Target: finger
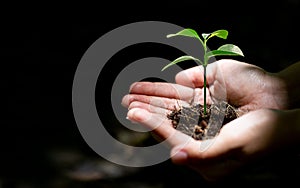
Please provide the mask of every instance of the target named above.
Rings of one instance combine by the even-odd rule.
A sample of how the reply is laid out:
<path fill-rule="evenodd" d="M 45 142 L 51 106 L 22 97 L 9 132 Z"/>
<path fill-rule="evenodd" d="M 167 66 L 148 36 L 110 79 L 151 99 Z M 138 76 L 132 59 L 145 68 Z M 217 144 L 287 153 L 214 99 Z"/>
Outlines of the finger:
<path fill-rule="evenodd" d="M 131 103 L 137 101 L 142 102 L 148 104 L 150 104 L 154 106 L 163 108 L 171 110 L 178 109 L 182 106 L 185 106 L 189 104 L 188 102 L 176 99 L 161 97 L 150 96 L 146 95 L 134 94 L 129 94 L 124 96 L 121 103 L 122 103 L 122 105 L 128 108 Z"/>
<path fill-rule="evenodd" d="M 178 73 L 175 77 L 175 79 L 176 83 L 181 85 L 193 88 L 202 87 L 203 87 L 203 81 L 204 83 L 203 76 L 203 67 L 201 66 L 196 66 L 182 71 Z"/>
<path fill-rule="evenodd" d="M 203 87 L 204 83 L 204 70 L 203 66 L 197 66 L 182 71 L 178 73 L 175 77 L 175 79 L 176 83 L 181 85 L 193 88 L 202 87 Z M 215 63 L 208 64 L 206 68 L 206 73 L 207 85 L 211 84 L 214 80 L 215 74 L 217 70 L 218 66 L 218 62 L 213 62 Z"/>
<path fill-rule="evenodd" d="M 204 104 L 204 88 L 195 88 L 194 91 L 194 95 L 193 104 Z M 211 92 L 207 89 L 209 88 L 205 88 L 206 90 L 206 103 L 208 104 L 212 104 L 213 101 L 210 94 Z"/>
<path fill-rule="evenodd" d="M 139 94 L 153 96 L 165 97 L 169 98 L 180 99 L 186 101 L 190 101 L 193 97 L 193 89 L 181 85 L 168 83 L 160 82 L 136 82 L 131 85 L 130 90 L 130 94 Z"/>
<path fill-rule="evenodd" d="M 232 151 L 230 146 L 228 146 L 228 142 L 221 137 L 220 136 L 216 136 L 215 138 L 201 141 L 193 142 L 183 147 L 174 147 L 171 151 L 172 161 L 175 163 L 179 164 L 196 165 L 205 166 L 212 163 L 216 163 L 218 161 L 223 160 L 224 156 L 227 156 L 230 151 Z"/>
<path fill-rule="evenodd" d="M 184 145 L 190 142 L 192 139 L 190 136 L 186 135 L 179 131 L 178 131 L 172 127 L 170 120 L 167 119 L 165 115 L 158 114 L 154 113 L 152 113 L 144 109 L 138 108 L 133 108 L 128 111 L 128 112 L 127 116 L 129 120 L 139 123 L 145 126 L 150 129 L 165 142 L 171 147 L 179 146 L 180 145 Z"/>
<path fill-rule="evenodd" d="M 217 140 L 211 140 L 199 141 L 195 142 L 191 142 L 187 145 L 178 147 L 178 146 L 174 147 L 171 151 L 171 159 L 173 163 L 177 164 L 186 165 L 190 167 L 201 174 L 206 180 L 212 181 L 217 180 L 226 176 L 230 174 L 243 165 L 243 162 L 241 161 L 233 155 L 229 155 L 227 151 L 222 143 L 221 139 Z"/>
<path fill-rule="evenodd" d="M 128 108 L 128 110 L 130 110 L 134 108 L 139 108 L 144 109 L 152 113 L 162 114 L 166 116 L 168 114 L 172 111 L 164 108 L 163 108 L 151 105 L 151 104 L 146 103 L 138 101 L 135 101 L 131 103 L 130 104 Z"/>

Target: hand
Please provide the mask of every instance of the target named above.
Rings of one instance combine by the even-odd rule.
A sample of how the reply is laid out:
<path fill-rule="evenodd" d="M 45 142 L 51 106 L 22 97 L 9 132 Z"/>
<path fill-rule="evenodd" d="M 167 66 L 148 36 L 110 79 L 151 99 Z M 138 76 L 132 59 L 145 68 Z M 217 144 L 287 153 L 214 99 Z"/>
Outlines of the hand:
<path fill-rule="evenodd" d="M 207 102 L 210 103 L 215 99 L 222 100 L 226 100 L 232 105 L 238 108 L 241 113 L 263 108 L 286 109 L 288 106 L 287 92 L 284 83 L 277 75 L 271 74 L 256 66 L 249 64 L 233 60 L 221 60 L 207 65 L 207 81 L 208 85 L 207 98 Z M 175 79 L 177 84 L 163 83 L 140 82 L 132 84 L 130 91 L 130 95 L 124 97 L 123 103 L 126 107 L 132 102 L 138 102 L 149 103 L 149 99 L 154 103 L 160 100 L 170 109 L 179 105 L 174 102 L 179 100 L 180 105 L 190 104 L 192 102 L 199 102 L 203 103 L 203 72 L 202 67 L 195 67 L 182 71 L 177 74 Z"/>
<path fill-rule="evenodd" d="M 207 65 L 207 80 L 210 96 L 217 99 L 226 100 L 232 105 L 237 107 L 242 111 L 246 112 L 258 109 L 265 108 L 286 109 L 288 105 L 287 97 L 287 93 L 284 82 L 279 77 L 274 74 L 271 74 L 265 71 L 261 68 L 254 65 L 249 64 L 233 60 L 221 60 Z M 176 75 L 176 83 L 185 86 L 193 88 L 203 88 L 203 67 L 195 67 L 182 71 Z"/>
<path fill-rule="evenodd" d="M 122 102 L 124 106 L 129 107 L 128 118 L 151 128 L 158 135 L 163 139 L 167 139 L 171 147 L 171 157 L 174 163 L 180 164 L 184 164 L 194 169 L 208 179 L 218 179 L 234 171 L 246 163 L 250 160 L 255 159 L 264 154 L 280 146 L 285 145 L 283 139 L 293 135 L 287 133 L 296 128 L 286 131 L 286 127 L 280 126 L 286 120 L 290 113 L 279 111 L 265 109 L 267 108 L 280 109 L 285 109 L 287 105 L 286 94 L 280 79 L 256 66 L 232 60 L 223 60 L 208 65 L 207 70 L 207 80 L 209 85 L 208 94 L 211 103 L 214 98 L 222 98 L 224 94 L 224 87 L 226 90 L 226 97 L 231 105 L 238 106 L 238 109 L 244 112 L 252 111 L 229 123 L 224 126 L 216 138 L 211 140 L 199 141 L 194 140 L 171 127 L 170 121 L 166 119 L 166 114 L 179 105 L 189 104 L 192 101 L 203 100 L 203 85 L 202 72 L 200 67 L 193 68 L 180 72 L 176 77 L 177 84 L 141 82 L 135 83 L 131 86 L 130 94 L 124 97 Z M 204 151 L 203 146 L 209 146 Z"/>

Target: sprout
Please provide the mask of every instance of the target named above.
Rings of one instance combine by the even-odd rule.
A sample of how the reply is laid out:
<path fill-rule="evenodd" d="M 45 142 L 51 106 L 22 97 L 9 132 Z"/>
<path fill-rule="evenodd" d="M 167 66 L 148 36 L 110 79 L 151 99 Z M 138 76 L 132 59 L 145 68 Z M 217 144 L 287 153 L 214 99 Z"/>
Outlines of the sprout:
<path fill-rule="evenodd" d="M 216 50 L 208 51 L 207 48 L 207 41 L 211 38 L 215 36 L 223 39 L 227 39 L 228 34 L 228 30 L 218 30 L 211 33 L 203 33 L 200 37 L 195 30 L 187 28 L 180 31 L 174 34 L 170 34 L 166 36 L 169 38 L 177 36 L 183 36 L 195 38 L 200 41 L 203 47 L 204 51 L 203 59 L 201 60 L 192 56 L 186 55 L 179 57 L 161 69 L 163 71 L 169 67 L 183 61 L 190 60 L 192 60 L 203 67 L 204 71 L 203 75 L 204 85 L 204 114 L 208 113 L 207 112 L 206 91 L 207 80 L 206 82 L 206 68 L 208 64 L 209 59 L 216 56 L 244 56 L 243 53 L 239 47 L 235 45 L 231 44 L 225 44 L 221 46 Z"/>

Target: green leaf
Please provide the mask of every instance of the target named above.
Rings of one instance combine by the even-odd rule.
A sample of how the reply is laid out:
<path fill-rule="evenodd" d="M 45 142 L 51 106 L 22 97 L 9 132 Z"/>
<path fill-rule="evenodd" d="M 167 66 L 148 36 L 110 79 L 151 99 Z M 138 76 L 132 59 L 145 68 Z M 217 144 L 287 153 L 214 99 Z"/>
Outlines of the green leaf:
<path fill-rule="evenodd" d="M 225 44 L 221 46 L 217 49 L 220 50 L 231 52 L 238 54 L 236 55 L 244 56 L 242 51 L 238 46 L 231 44 Z"/>
<path fill-rule="evenodd" d="M 171 34 L 167 35 L 167 39 L 168 38 L 176 36 L 184 36 L 196 38 L 200 40 L 202 43 L 202 41 L 196 31 L 192 29 L 191 29 L 188 28 L 184 29 L 180 31 L 175 34 Z"/>
<path fill-rule="evenodd" d="M 187 56 L 182 56 L 176 59 L 170 63 L 168 64 L 164 67 L 163 67 L 161 71 L 163 71 L 169 67 L 183 61 L 189 60 L 193 60 L 202 64 L 202 62 L 198 59 L 191 56 L 189 56 L 185 55 Z"/>
<path fill-rule="evenodd" d="M 206 54 L 206 56 L 208 59 L 215 56 L 227 55 L 232 56 L 244 56 L 243 52 L 241 50 L 238 46 L 231 44 L 226 44 L 224 45 L 223 45 L 216 50 L 211 51 Z"/>
<path fill-rule="evenodd" d="M 227 39 L 228 33 L 228 31 L 226 30 L 219 30 L 215 31 L 211 33 L 204 33 L 203 32 L 202 37 L 207 40 L 212 37 L 216 36 L 223 39 Z"/>

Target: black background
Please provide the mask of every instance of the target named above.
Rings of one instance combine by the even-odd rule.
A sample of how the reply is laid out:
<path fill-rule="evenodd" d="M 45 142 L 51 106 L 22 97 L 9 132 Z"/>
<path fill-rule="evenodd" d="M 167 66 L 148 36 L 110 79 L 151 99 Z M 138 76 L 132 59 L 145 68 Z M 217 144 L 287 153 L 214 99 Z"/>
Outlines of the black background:
<path fill-rule="evenodd" d="M 180 26 L 193 28 L 202 32 L 209 32 L 226 28 L 229 32 L 227 42 L 236 44 L 243 50 L 245 57 L 239 60 L 260 66 L 270 72 L 276 72 L 299 60 L 299 36 L 300 2 L 295 0 L 259 4 L 251 1 L 230 2 L 226 1 L 219 3 L 214 1 L 208 2 L 200 1 L 175 3 L 170 1 L 156 3 L 148 1 L 135 3 L 110 3 L 87 6 L 80 5 L 74 9 L 69 5 L 36 5 L 30 8 L 12 5 L 2 14 L 0 51 L 1 63 L 1 91 L 3 95 L 2 106 L 0 174 L 0 187 L 82 187 L 115 186 L 132 187 L 137 182 L 144 182 L 148 185 L 154 184 L 163 187 L 169 187 L 177 185 L 199 186 L 207 184 L 193 172 L 181 167 L 174 166 L 168 161 L 162 164 L 142 169 L 136 174 L 125 179 L 117 180 L 121 183 L 103 183 L 104 180 L 82 181 L 72 180 L 67 183 L 61 179 L 65 178 L 62 174 L 64 167 L 52 163 L 49 156 L 50 151 L 63 150 L 74 150 L 80 153 L 88 159 L 102 160 L 89 147 L 82 138 L 77 128 L 72 111 L 72 86 L 74 73 L 81 58 L 90 45 L 103 35 L 111 30 L 130 23 L 141 21 L 162 21 L 176 24 Z M 132 47 L 115 61 L 131 62 L 131 60 L 149 56 L 166 57 L 172 59 L 179 56 L 173 50 L 162 46 L 166 53 L 158 47 L 145 44 L 137 47 Z M 294 182 L 294 175 L 299 175 L 299 169 L 291 168 L 284 178 Z M 104 87 L 102 92 L 109 92 Z M 96 98 L 101 99 L 101 92 Z M 109 80 L 105 86 L 110 87 Z M 52 182 L 65 182 L 56 184 Z M 115 73 L 120 70 L 116 68 Z"/>

